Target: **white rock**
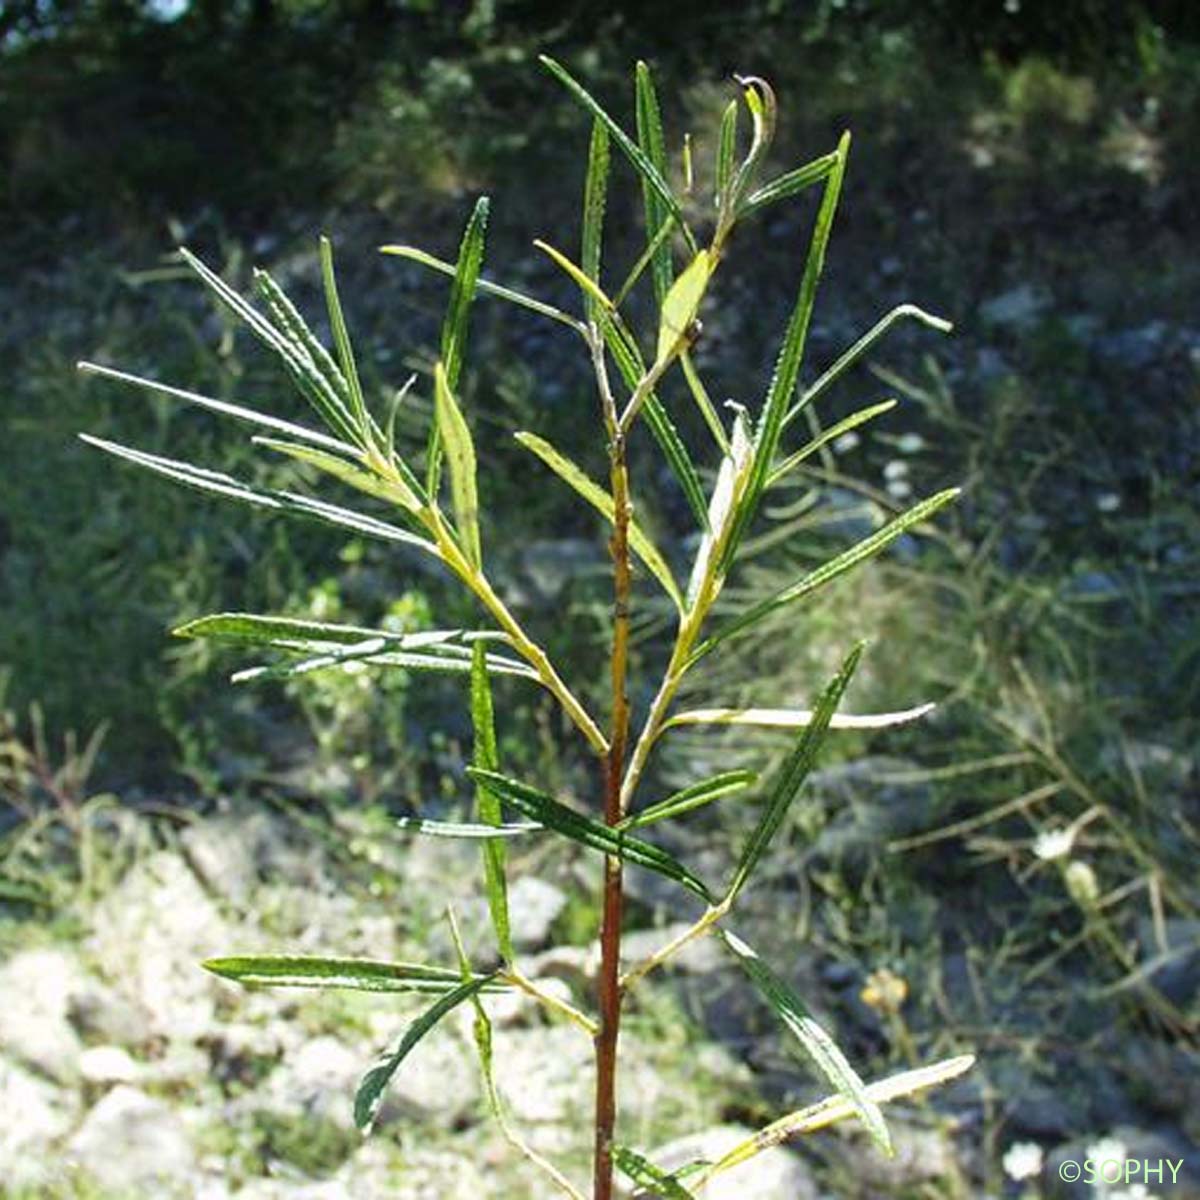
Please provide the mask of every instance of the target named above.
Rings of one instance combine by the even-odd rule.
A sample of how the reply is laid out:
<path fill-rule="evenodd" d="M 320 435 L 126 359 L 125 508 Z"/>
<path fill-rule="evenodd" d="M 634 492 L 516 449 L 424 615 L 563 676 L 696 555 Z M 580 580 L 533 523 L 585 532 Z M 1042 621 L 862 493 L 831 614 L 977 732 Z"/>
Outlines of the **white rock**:
<path fill-rule="evenodd" d="M 85 976 L 76 959 L 56 950 L 33 950 L 18 954 L 0 972 L 0 1050 L 21 1061 L 37 1072 L 62 1082 L 72 1082 L 76 1077 L 80 1042 L 68 1019 L 70 997 L 84 986 Z"/>
<path fill-rule="evenodd" d="M 810 1172 L 803 1160 L 787 1149 L 776 1147 L 756 1155 L 738 1167 L 714 1177 L 704 1190 L 705 1200 L 805 1200 L 817 1200 L 818 1192 Z M 657 1165 L 669 1170 L 674 1170 L 695 1159 L 715 1160 L 753 1134 L 752 1130 L 734 1126 L 718 1126 L 676 1140 L 653 1151 L 649 1156 Z"/>
<path fill-rule="evenodd" d="M 216 1005 L 221 985 L 198 965 L 202 959 L 232 950 L 234 940 L 219 912 L 184 861 L 177 855 L 164 850 L 142 861 L 97 908 L 90 948 L 99 960 L 111 964 L 120 986 L 128 991 L 146 1012 L 150 1030 L 161 1035 L 192 1041 L 214 1026 Z"/>
<path fill-rule="evenodd" d="M 120 1083 L 133 1083 L 139 1076 L 139 1066 L 123 1048 L 109 1045 L 88 1048 L 81 1053 L 78 1064 L 80 1074 L 86 1082 L 98 1085 L 108 1085 Z"/>
<path fill-rule="evenodd" d="M 68 1132 L 74 1121 L 74 1096 L 0 1058 L 0 1177 L 6 1186 L 31 1187 L 48 1182 L 52 1175 L 53 1155 L 49 1153 L 50 1144 Z"/>
<path fill-rule="evenodd" d="M 541 947 L 549 938 L 553 924 L 566 907 L 567 897 L 561 889 L 546 881 L 533 876 L 522 876 L 514 881 L 509 890 L 509 908 L 513 943 L 519 950 L 532 950 Z"/>
<path fill-rule="evenodd" d="M 119 1195 L 162 1195 L 159 1190 L 182 1184 L 195 1170 L 195 1154 L 180 1118 L 165 1104 L 132 1087 L 121 1084 L 108 1093 L 91 1109 L 80 1128 L 66 1146 L 65 1163 L 89 1175 L 95 1182 Z"/>

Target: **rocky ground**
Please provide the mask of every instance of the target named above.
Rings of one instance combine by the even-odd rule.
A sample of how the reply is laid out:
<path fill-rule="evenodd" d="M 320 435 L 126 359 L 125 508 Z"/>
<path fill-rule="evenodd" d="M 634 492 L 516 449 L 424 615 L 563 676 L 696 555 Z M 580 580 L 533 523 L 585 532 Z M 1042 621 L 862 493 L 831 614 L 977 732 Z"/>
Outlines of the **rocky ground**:
<path fill-rule="evenodd" d="M 363 1069 L 421 1005 L 359 994 L 244 990 L 202 972 L 199 959 L 233 951 L 321 952 L 453 962 L 442 906 L 453 903 L 472 946 L 487 947 L 486 914 L 475 885 L 475 848 L 435 839 L 370 841 L 349 817 L 322 842 L 283 816 L 237 807 L 174 825 L 122 814 L 123 837 L 142 846 L 131 868 L 63 926 L 5 925 L 6 959 L 0 972 L 0 1175 L 4 1196 L 101 1200 L 171 1197 L 321 1200 L 347 1198 L 550 1197 L 555 1190 L 506 1144 L 485 1113 L 472 1048 L 469 1011 L 462 1009 L 423 1042 L 395 1079 L 374 1135 L 364 1141 L 352 1125 L 351 1097 Z M 707 1200 L 804 1200 L 828 1197 L 1102 1195 L 1090 1190 L 1055 1190 L 1054 1164 L 1086 1148 L 1086 1128 L 1121 1139 L 1131 1156 L 1185 1158 L 1190 1181 L 1162 1195 L 1196 1197 L 1198 1084 L 1193 1061 L 1149 1039 L 1130 1039 L 1108 1095 L 1089 1098 L 1111 1115 L 1102 1126 L 1069 1088 L 1040 1084 L 1034 1062 L 1008 1047 L 929 1103 L 892 1109 L 898 1156 L 885 1161 L 849 1126 L 792 1150 L 774 1149 L 712 1184 Z M 820 1090 L 712 943 L 700 943 L 682 955 L 672 973 L 647 986 L 632 1007 L 624 1043 L 623 1138 L 667 1163 L 718 1153 L 752 1128 L 819 1096 Z M 590 1049 L 587 1038 L 522 1000 L 503 995 L 487 1001 L 496 1027 L 498 1078 L 513 1121 L 532 1146 L 582 1181 L 588 1156 Z M 569 895 L 592 863 L 557 859 L 552 849 L 519 860 L 513 891 L 516 940 L 530 974 L 546 988 L 588 1004 L 596 956 L 588 946 L 556 944 L 569 925 Z M 843 968 L 796 949 L 779 886 L 749 893 L 739 929 L 767 942 L 860 1061 L 874 1021 Z M 631 960 L 659 943 L 685 914 L 651 876 L 633 874 L 634 912 L 647 926 L 628 937 Z M 1013 1142 L 1045 1148 L 1045 1193 L 1005 1177 L 996 1160 Z M 933 1058 L 971 1048 L 949 1029 L 922 1042 Z M 337 843 L 373 861 L 349 871 Z M 402 881 L 396 889 L 380 889 L 383 876 Z"/>

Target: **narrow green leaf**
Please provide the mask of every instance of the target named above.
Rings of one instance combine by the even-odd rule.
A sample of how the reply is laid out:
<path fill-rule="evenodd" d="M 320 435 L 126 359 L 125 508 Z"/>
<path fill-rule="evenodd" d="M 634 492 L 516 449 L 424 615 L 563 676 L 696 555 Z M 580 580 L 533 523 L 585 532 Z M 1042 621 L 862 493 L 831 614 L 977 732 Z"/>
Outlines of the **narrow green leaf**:
<path fill-rule="evenodd" d="M 707 901 L 711 901 L 711 895 L 705 885 L 673 856 L 656 846 L 588 818 L 538 790 L 501 774 L 469 768 L 467 773 L 498 796 L 504 802 L 531 819 L 585 847 L 645 867 L 677 882 Z"/>
<path fill-rule="evenodd" d="M 838 161 L 826 180 L 824 193 L 816 221 L 796 304 L 791 315 L 755 434 L 755 456 L 751 477 L 726 550 L 723 565 L 727 568 L 732 561 L 741 538 L 754 515 L 770 474 L 788 406 L 796 384 L 803 356 L 806 338 L 841 188 L 850 136 L 844 133 L 837 151 Z"/>
<path fill-rule="evenodd" d="M 785 428 L 805 408 L 818 398 L 851 366 L 861 357 L 900 320 L 910 319 L 944 334 L 951 332 L 953 328 L 952 323 L 910 304 L 902 304 L 891 310 L 839 357 L 813 384 L 788 411 L 784 420 Z"/>
<path fill-rule="evenodd" d="M 354 1105 L 355 1122 L 359 1129 L 368 1132 L 377 1114 L 386 1088 L 407 1056 L 433 1027 L 455 1008 L 485 989 L 495 978 L 495 974 L 462 983 L 439 999 L 407 1028 L 395 1048 L 382 1055 L 379 1062 L 365 1074 L 356 1093 Z"/>
<path fill-rule="evenodd" d="M 497 840 L 518 837 L 533 833 L 544 832 L 544 827 L 538 823 L 490 824 L 479 824 L 444 822 L 420 818 L 400 818 L 397 822 L 398 827 L 405 832 L 452 840 Z"/>
<path fill-rule="evenodd" d="M 680 364 L 691 394 L 717 445 L 723 454 L 728 454 L 730 446 L 728 436 L 713 403 L 695 366 L 690 353 L 685 350 L 680 355 Z"/>
<path fill-rule="evenodd" d="M 231 678 L 236 683 L 286 680 L 305 674 L 358 662 L 369 665 L 448 674 L 469 674 L 471 658 L 461 656 L 457 647 L 435 647 L 433 652 L 425 653 L 390 649 L 382 639 L 374 638 L 360 644 L 323 652 L 300 661 L 253 667 L 236 672 Z M 537 673 L 524 662 L 495 655 L 488 655 L 488 666 L 493 673 L 529 679 L 538 679 Z"/>
<path fill-rule="evenodd" d="M 609 135 L 603 123 L 596 119 L 593 124 L 585 186 L 582 232 L 581 259 L 583 273 L 600 287 L 603 233 L 610 160 L 609 151 Z M 595 297 L 589 294 L 584 298 L 589 318 L 594 320 Z"/>
<path fill-rule="evenodd" d="M 474 298 L 483 257 L 489 204 L 487 197 L 480 197 L 469 219 L 460 244 L 447 311 L 442 327 L 440 356 L 449 390 L 457 388 L 465 353 L 470 308 Z M 431 500 L 435 500 L 440 490 L 443 430 L 438 419 L 430 427 L 426 453 L 426 491 Z"/>
<path fill-rule="evenodd" d="M 677 726 L 696 725 L 727 725 L 782 729 L 801 729 L 809 727 L 815 719 L 817 713 L 808 710 L 766 708 L 715 708 L 690 710 L 674 714 L 664 725 L 664 729 Z M 876 729 L 889 728 L 918 720 L 936 708 L 931 702 L 907 710 L 869 714 L 849 714 L 835 713 L 830 720 L 829 729 Z"/>
<path fill-rule="evenodd" d="M 621 830 L 631 830 L 674 817 L 750 787 L 757 781 L 757 773 L 750 770 L 734 770 L 721 773 L 689 786 L 627 818 L 616 827 Z"/>
<path fill-rule="evenodd" d="M 637 61 L 635 73 L 635 97 L 636 125 L 639 147 L 664 181 L 667 173 L 665 142 L 658 99 L 650 70 L 645 61 Z M 646 176 L 642 176 L 647 244 L 655 243 L 658 232 L 672 220 L 672 212 Z M 652 256 L 652 278 L 657 302 L 661 308 L 671 286 L 673 275 L 669 242 L 661 239 Z"/>
<path fill-rule="evenodd" d="M 512 289 L 488 280 L 480 276 L 475 283 L 478 293 L 503 300 L 568 326 L 577 332 L 581 331 L 580 321 L 556 307 Z M 454 265 L 417 248 L 404 245 L 386 245 L 379 248 L 381 252 L 415 262 L 446 275 L 454 276 L 455 271 Z"/>
<path fill-rule="evenodd" d="M 824 447 L 861 425 L 889 411 L 896 406 L 897 400 L 888 400 L 853 413 L 822 432 L 799 450 L 790 455 L 774 468 L 768 478 L 767 487 L 771 487 L 797 466 Z"/>
<path fill-rule="evenodd" d="M 590 504 L 611 524 L 615 518 L 615 508 L 611 495 L 602 487 L 589 478 L 578 466 L 543 439 L 532 433 L 518 432 L 515 436 L 518 442 L 533 453 Z M 683 611 L 683 599 L 667 563 L 649 537 L 635 520 L 631 520 L 629 531 L 631 548 L 668 594 L 679 610 Z"/>
<path fill-rule="evenodd" d="M 378 639 L 390 645 L 408 648 L 428 647 L 450 642 L 462 636 L 462 630 L 428 631 L 415 634 L 402 634 L 356 626 L 340 625 L 295 618 L 243 613 L 218 613 L 191 620 L 172 630 L 173 636 L 188 638 L 208 638 L 243 645 L 259 645 L 285 648 L 346 645 L 357 645 L 368 639 Z M 463 646 L 460 651 L 465 655 L 469 652 Z"/>
<path fill-rule="evenodd" d="M 478 641 L 473 648 L 470 684 L 471 714 L 474 734 L 473 765 L 480 770 L 497 771 L 499 766 L 492 694 L 484 643 Z M 486 894 L 499 950 L 503 961 L 511 963 L 515 956 L 512 940 L 508 906 L 506 876 L 506 853 L 503 841 L 493 837 L 485 841 L 482 849 Z M 498 828 L 504 823 L 500 800 L 478 782 L 476 788 L 476 814 L 485 827 Z"/>
<path fill-rule="evenodd" d="M 339 365 L 348 388 L 351 411 L 358 425 L 364 444 L 370 443 L 372 432 L 350 339 L 339 298 L 333 261 L 332 244 L 328 237 L 322 236 L 319 243 L 323 283 L 328 313 Z"/>
<path fill-rule="evenodd" d="M 360 455 L 355 455 L 356 461 L 349 461 L 324 449 L 290 442 L 271 437 L 255 436 L 254 442 L 313 466 L 361 492 L 387 501 L 415 514 L 424 507 L 421 500 L 410 485 L 400 475 L 388 478 L 366 467 Z"/>
<path fill-rule="evenodd" d="M 270 318 L 283 343 L 277 349 L 291 378 L 301 392 L 321 414 L 328 425 L 341 431 L 357 444 L 362 444 L 362 435 L 352 413 L 353 404 L 348 383 L 340 368 L 283 290 L 265 270 L 256 268 L 254 272 L 255 283 L 267 307 Z"/>
<path fill-rule="evenodd" d="M 716 926 L 714 932 L 734 955 L 742 969 L 785 1026 L 795 1036 L 822 1074 L 851 1105 L 883 1152 L 890 1156 L 893 1152 L 890 1136 L 880 1108 L 868 1095 L 864 1084 L 830 1036 L 813 1018 L 802 1000 L 764 964 L 755 951 L 737 936 Z"/>
<path fill-rule="evenodd" d="M 702 527 L 708 527 L 707 503 L 699 475 L 686 447 L 657 396 L 652 393 L 646 399 L 642 409 L 647 426 L 658 443 L 671 470 Z M 645 363 L 636 345 L 625 338 L 619 328 L 612 322 L 602 322 L 602 331 L 607 345 L 622 377 L 629 388 L 634 390 L 646 371 Z"/>
<path fill-rule="evenodd" d="M 482 563 L 477 484 L 477 465 L 473 439 L 465 419 L 452 393 L 448 375 L 440 361 L 435 370 L 436 422 L 448 458 L 454 515 L 464 552 L 472 565 L 478 569 Z"/>
<path fill-rule="evenodd" d="M 730 102 L 724 111 L 720 125 L 716 157 L 715 180 L 715 204 L 719 209 L 725 206 L 734 174 L 735 166 L 739 111 L 739 102 L 735 99 Z"/>
<path fill-rule="evenodd" d="M 353 442 L 357 439 L 354 424 L 342 398 L 326 372 L 317 365 L 308 346 L 301 343 L 298 333 L 277 327 L 187 249 L 181 247 L 179 253 L 190 267 L 226 307 L 246 325 L 262 342 L 279 355 L 289 375 L 303 394 L 332 429 Z M 288 308 L 289 320 L 293 318 L 300 328 L 307 329 L 299 315 L 276 286 L 276 291 Z M 270 279 L 264 272 L 258 272 L 255 280 Z"/>
<path fill-rule="evenodd" d="M 737 1166 L 763 1151 L 783 1143 L 797 1136 L 814 1132 L 856 1114 L 854 1104 L 842 1095 L 835 1095 L 787 1115 L 770 1124 L 736 1146 L 715 1163 L 707 1173 L 709 1177 Z M 974 1055 L 963 1055 L 894 1075 L 866 1086 L 865 1094 L 874 1103 L 881 1104 L 906 1097 L 933 1086 L 938 1086 L 962 1075 L 976 1062 Z"/>
<path fill-rule="evenodd" d="M 699 248 L 684 221 L 681 208 L 665 179 L 645 154 L 587 91 L 558 62 L 546 55 L 538 56 L 543 65 L 562 82 L 577 100 L 604 124 L 613 139 L 639 175 L 644 179 L 666 206 L 668 211 L 676 217 L 692 252 L 696 252 Z"/>
<path fill-rule="evenodd" d="M 440 558 L 439 551 L 433 543 L 397 527 L 316 499 L 245 484 L 225 474 L 140 451 L 88 435 L 79 435 L 84 442 L 184 485 L 230 498 L 258 507 L 308 516 L 332 525 L 381 540 L 413 546 Z"/>
<path fill-rule="evenodd" d="M 410 963 L 347 958 L 274 955 L 219 957 L 206 960 L 200 965 L 207 971 L 242 985 L 319 988 L 395 993 L 420 992 L 444 993 L 453 990 L 463 982 L 457 970 Z M 476 981 L 493 991 L 506 991 L 506 985 L 496 982 L 494 976 L 479 976 Z"/>
<path fill-rule="evenodd" d="M 741 210 L 741 215 L 749 215 L 771 204 L 794 195 L 807 188 L 826 179 L 838 164 L 838 152 L 833 152 L 820 157 L 769 182 L 751 193 L 746 199 Z"/>
<path fill-rule="evenodd" d="M 731 187 L 731 200 L 740 215 L 742 199 L 754 183 L 774 137 L 777 111 L 776 99 L 772 88 L 764 79 L 754 76 L 737 76 L 737 80 L 743 90 L 743 98 L 752 118 L 752 142 L 746 158 L 738 169 Z"/>
<path fill-rule="evenodd" d="M 484 253 L 489 204 L 488 197 L 480 197 L 467 224 L 460 246 L 454 280 L 447 312 L 442 331 L 440 356 L 445 368 L 447 383 L 452 390 L 457 387 L 463 363 L 467 339 L 469 311 L 474 298 Z"/>
<path fill-rule="evenodd" d="M 641 1189 L 669 1200 L 695 1200 L 693 1193 L 687 1190 L 674 1176 L 656 1165 L 644 1156 L 627 1147 L 618 1145 L 613 1147 L 613 1160 L 622 1173 Z"/>
<path fill-rule="evenodd" d="M 708 250 L 701 250 L 670 288 L 662 303 L 656 358 L 661 363 L 690 341 L 690 329 L 708 285 L 712 269 Z"/>
<path fill-rule="evenodd" d="M 668 239 L 675 226 L 675 218 L 668 216 L 652 239 L 650 239 L 611 302 L 616 308 L 620 307 L 658 251 L 660 246 Z"/>
<path fill-rule="evenodd" d="M 588 304 L 595 303 L 603 310 L 611 312 L 614 307 L 613 303 L 593 279 L 587 273 L 565 255 L 554 247 L 540 239 L 535 239 L 533 244 L 555 262 L 581 289 Z"/>
<path fill-rule="evenodd" d="M 797 582 L 747 610 L 699 645 L 689 661 L 693 663 L 726 640 L 741 633 L 781 607 L 807 596 L 877 554 L 903 533 L 925 521 L 960 494 L 960 489 L 952 487 L 915 505 L 876 532 L 824 564 Z"/>
<path fill-rule="evenodd" d="M 727 898 L 730 903 L 735 900 L 764 854 L 783 821 L 791 804 L 811 770 L 830 723 L 861 657 L 863 646 L 861 642 L 847 656 L 839 672 L 824 691 L 809 722 L 779 772 L 772 793 L 763 810 L 758 823 L 748 840 L 727 890 Z"/>
<path fill-rule="evenodd" d="M 133 386 L 157 394 L 181 400 L 212 412 L 263 428 L 272 430 L 345 456 L 352 456 L 358 451 L 351 444 L 271 415 L 107 367 L 84 361 L 76 365 L 81 372 Z"/>

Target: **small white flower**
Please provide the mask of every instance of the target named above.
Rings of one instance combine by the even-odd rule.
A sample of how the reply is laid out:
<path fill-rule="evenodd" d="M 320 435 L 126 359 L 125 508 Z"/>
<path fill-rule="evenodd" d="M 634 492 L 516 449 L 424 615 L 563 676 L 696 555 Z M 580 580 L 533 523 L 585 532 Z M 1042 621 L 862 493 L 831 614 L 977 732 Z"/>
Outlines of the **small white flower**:
<path fill-rule="evenodd" d="M 1036 857 L 1044 861 L 1050 861 L 1067 856 L 1072 850 L 1075 836 L 1072 830 L 1066 828 L 1054 830 L 1044 831 L 1036 837 L 1033 847 L 1033 851 Z"/>
<path fill-rule="evenodd" d="M 835 440 L 832 447 L 836 453 L 842 454 L 854 450 L 860 443 L 860 438 L 858 434 L 852 431 L 844 434 Z"/>
<path fill-rule="evenodd" d="M 1011 1145 L 1001 1160 L 1005 1172 L 1011 1179 L 1019 1181 L 1034 1177 L 1040 1173 L 1043 1163 L 1043 1150 L 1036 1142 L 1019 1142 Z"/>
<path fill-rule="evenodd" d="M 904 459 L 893 459 L 886 464 L 883 469 L 884 478 L 889 481 L 905 477 L 909 474 L 909 465 Z"/>
<path fill-rule="evenodd" d="M 1095 506 L 1098 511 L 1102 513 L 1111 513 L 1119 510 L 1122 504 L 1121 496 L 1114 492 L 1109 491 L 1102 493 L 1095 498 Z"/>
<path fill-rule="evenodd" d="M 925 440 L 920 434 L 914 433 L 906 433 L 897 440 L 897 448 L 901 453 L 910 454 L 918 452 L 924 448 L 925 444 Z"/>

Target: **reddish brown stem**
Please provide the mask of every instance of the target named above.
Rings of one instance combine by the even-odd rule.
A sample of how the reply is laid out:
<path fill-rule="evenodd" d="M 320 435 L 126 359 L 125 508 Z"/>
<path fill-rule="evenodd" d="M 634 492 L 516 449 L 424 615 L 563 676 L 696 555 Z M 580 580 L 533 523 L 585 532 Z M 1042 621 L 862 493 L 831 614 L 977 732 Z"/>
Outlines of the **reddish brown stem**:
<path fill-rule="evenodd" d="M 621 1013 L 620 952 L 623 899 L 622 863 L 618 858 L 608 858 L 605 863 L 598 1007 L 600 1020 L 595 1042 L 596 1070 L 594 1200 L 611 1200 L 613 1192 L 613 1141 L 617 1114 L 616 1097 L 617 1055 Z M 613 704 L 610 743 L 605 772 L 605 823 L 614 827 L 624 816 L 621 796 L 630 720 L 626 681 L 628 660 L 631 571 L 629 540 L 630 507 L 623 432 L 610 426 L 611 448 L 611 476 L 615 513 L 610 549 L 614 565 L 614 627 L 611 662 Z"/>

